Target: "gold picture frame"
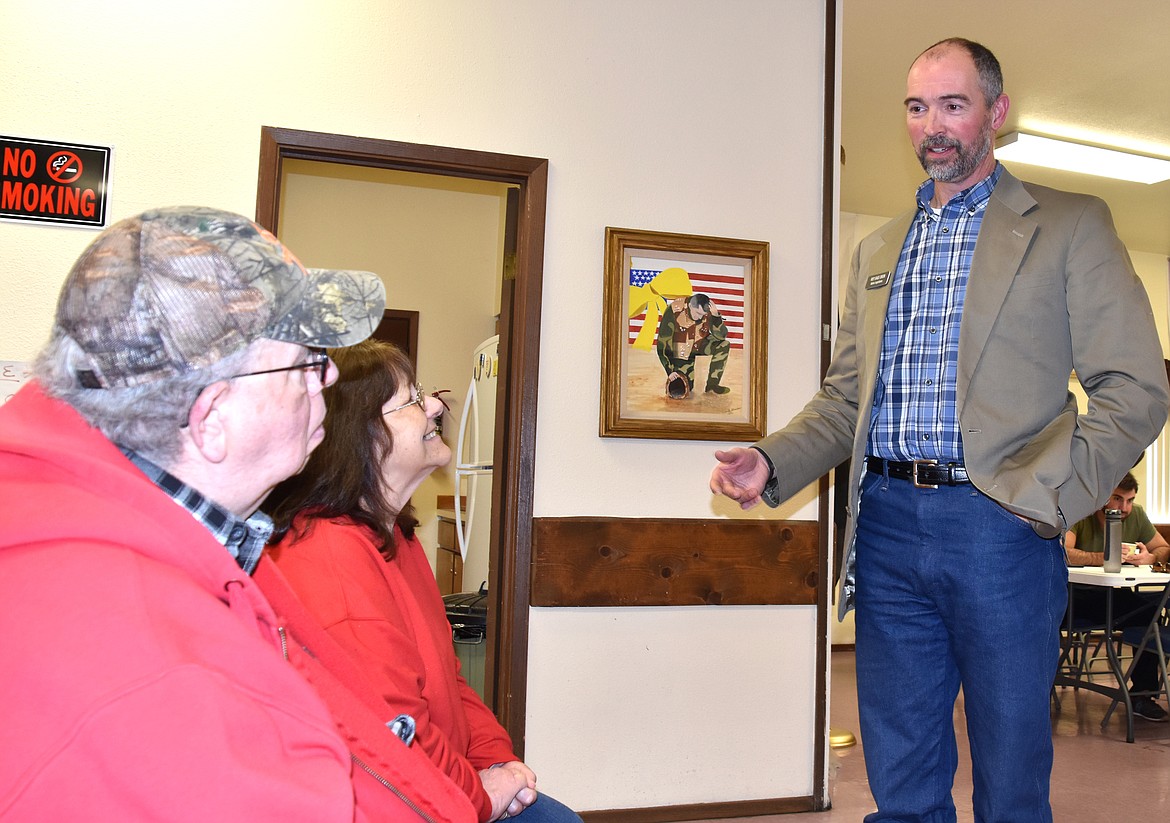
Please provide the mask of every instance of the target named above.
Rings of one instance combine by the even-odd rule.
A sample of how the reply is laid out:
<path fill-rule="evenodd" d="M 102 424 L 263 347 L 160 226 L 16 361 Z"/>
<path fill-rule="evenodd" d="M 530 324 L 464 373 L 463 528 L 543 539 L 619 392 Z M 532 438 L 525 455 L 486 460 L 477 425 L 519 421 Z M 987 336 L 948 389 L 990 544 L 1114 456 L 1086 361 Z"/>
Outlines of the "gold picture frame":
<path fill-rule="evenodd" d="M 753 441 L 765 435 L 767 286 L 769 246 L 767 242 L 609 227 L 605 231 L 605 272 L 602 347 L 600 436 L 605 437 Z"/>

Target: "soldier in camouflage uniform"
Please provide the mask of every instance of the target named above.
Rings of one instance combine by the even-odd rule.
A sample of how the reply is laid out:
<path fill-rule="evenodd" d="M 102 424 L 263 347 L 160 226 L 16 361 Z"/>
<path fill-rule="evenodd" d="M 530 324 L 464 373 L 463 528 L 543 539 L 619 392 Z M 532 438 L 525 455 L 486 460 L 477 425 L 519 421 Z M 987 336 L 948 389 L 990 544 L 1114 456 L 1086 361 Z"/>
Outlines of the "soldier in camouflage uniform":
<path fill-rule="evenodd" d="M 682 399 L 689 396 L 694 386 L 695 357 L 699 355 L 711 355 L 711 361 L 705 391 L 721 395 L 731 391 L 720 383 L 730 352 L 725 323 L 718 310 L 706 294 L 695 294 L 689 297 L 675 299 L 664 309 L 657 333 L 657 353 L 667 375 L 665 392 L 668 397 Z"/>

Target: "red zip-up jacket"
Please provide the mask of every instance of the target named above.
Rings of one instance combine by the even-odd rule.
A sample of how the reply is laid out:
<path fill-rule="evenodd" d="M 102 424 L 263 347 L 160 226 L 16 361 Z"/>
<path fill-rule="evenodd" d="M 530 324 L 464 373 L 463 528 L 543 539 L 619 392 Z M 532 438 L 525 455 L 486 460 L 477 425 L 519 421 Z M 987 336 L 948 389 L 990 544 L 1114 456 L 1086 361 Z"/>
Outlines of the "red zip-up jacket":
<path fill-rule="evenodd" d="M 447 821 L 471 823 L 476 814 L 461 792 L 422 756 L 391 735 L 370 703 L 325 672 L 297 633 L 287 630 L 259 588 L 203 526 L 150 482 L 111 443 L 66 405 L 48 398 L 33 382 L 0 408 L 0 708 L 0 820 L 175 821 Z"/>

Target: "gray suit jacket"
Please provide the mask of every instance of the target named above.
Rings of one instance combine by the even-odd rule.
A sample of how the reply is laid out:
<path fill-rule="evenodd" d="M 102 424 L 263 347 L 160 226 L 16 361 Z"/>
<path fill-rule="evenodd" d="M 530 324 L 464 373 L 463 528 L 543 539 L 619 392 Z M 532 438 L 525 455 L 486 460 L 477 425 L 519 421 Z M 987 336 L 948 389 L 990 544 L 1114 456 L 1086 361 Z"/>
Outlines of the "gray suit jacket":
<path fill-rule="evenodd" d="M 1149 300 L 1115 231 L 1108 207 L 1100 199 L 1023 183 L 1005 170 L 994 190 L 977 239 L 960 328 L 957 401 L 966 468 L 975 486 L 1008 510 L 1032 521 L 1039 535 L 1054 536 L 1101 505 L 1165 424 L 1170 400 L 1165 366 Z M 861 242 L 854 259 L 833 360 L 820 391 L 788 425 L 756 444 L 775 465 L 776 499 L 785 499 L 851 457 L 847 562 L 842 572 L 841 615 L 852 606 L 856 494 L 864 467 L 870 413 L 892 278 L 870 276 L 893 271 L 916 210 L 899 216 Z M 1074 370 L 1089 399 L 1087 412 L 1081 415 L 1067 384 Z"/>

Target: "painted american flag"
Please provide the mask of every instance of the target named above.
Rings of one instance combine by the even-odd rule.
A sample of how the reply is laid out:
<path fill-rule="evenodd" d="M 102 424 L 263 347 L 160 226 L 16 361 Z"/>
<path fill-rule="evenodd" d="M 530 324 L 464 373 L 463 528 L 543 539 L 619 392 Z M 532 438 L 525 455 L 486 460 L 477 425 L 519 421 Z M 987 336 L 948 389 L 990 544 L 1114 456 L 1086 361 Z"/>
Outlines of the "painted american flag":
<path fill-rule="evenodd" d="M 707 294 L 723 316 L 727 330 L 727 339 L 733 348 L 743 349 L 744 343 L 745 303 L 745 267 L 708 263 L 666 262 L 662 260 L 632 258 L 629 273 L 629 285 L 634 286 L 644 286 L 662 271 L 673 266 L 679 266 L 688 272 L 694 292 Z M 647 315 L 643 312 L 629 319 L 629 332 L 628 341 L 631 345 L 638 336 Z"/>

